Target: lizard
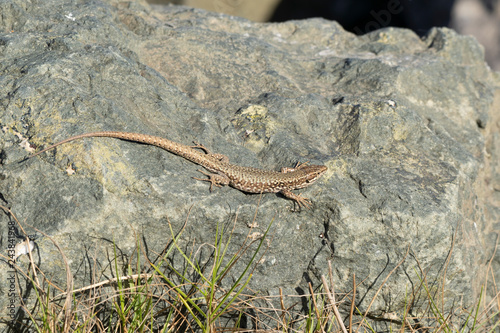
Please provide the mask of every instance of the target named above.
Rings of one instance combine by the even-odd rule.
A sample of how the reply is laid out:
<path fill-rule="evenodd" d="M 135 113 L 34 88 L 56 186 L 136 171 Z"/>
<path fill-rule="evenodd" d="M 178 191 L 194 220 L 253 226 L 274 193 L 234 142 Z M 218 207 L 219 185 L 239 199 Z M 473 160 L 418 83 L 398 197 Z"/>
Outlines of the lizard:
<path fill-rule="evenodd" d="M 327 171 L 327 167 L 322 165 L 311 165 L 307 163 L 297 163 L 294 168 L 286 167 L 281 168 L 281 172 L 241 166 L 230 163 L 226 155 L 214 153 L 204 146 L 195 142 L 193 146 L 189 146 L 160 137 L 136 133 L 116 131 L 103 131 L 99 132 L 92 132 L 69 137 L 27 157 L 28 160 L 58 146 L 78 139 L 94 137 L 107 137 L 156 146 L 201 166 L 212 173 L 198 170 L 209 178 L 193 178 L 197 180 L 210 182 L 210 192 L 213 186 L 221 187 L 228 185 L 243 192 L 252 193 L 279 193 L 297 203 L 299 207 L 310 208 L 312 204 L 310 200 L 292 192 L 292 190 L 304 188 L 312 184 Z"/>

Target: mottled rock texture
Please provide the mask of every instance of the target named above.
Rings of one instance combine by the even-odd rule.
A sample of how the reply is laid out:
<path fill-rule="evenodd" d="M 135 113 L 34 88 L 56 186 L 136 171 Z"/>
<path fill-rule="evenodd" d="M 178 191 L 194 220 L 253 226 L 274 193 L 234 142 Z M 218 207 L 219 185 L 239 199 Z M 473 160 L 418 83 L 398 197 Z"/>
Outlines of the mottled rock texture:
<path fill-rule="evenodd" d="M 273 220 L 267 251 L 257 266 L 249 286 L 262 294 L 276 295 L 280 286 L 285 294 L 308 293 L 308 282 L 318 291 L 321 275 L 327 275 L 328 260 L 332 261 L 336 292 L 350 293 L 354 273 L 358 282 L 356 304 L 364 312 L 389 273 L 402 262 L 387 280 L 370 309 L 370 317 L 388 318 L 400 315 L 409 295 L 415 295 L 410 314 L 417 315 L 428 300 L 418 278 L 424 276 L 446 312 L 459 305 L 470 306 L 477 300 L 497 238 L 500 192 L 497 75 L 486 66 L 481 46 L 473 39 L 446 29 L 433 29 L 422 39 L 407 29 L 384 29 L 357 38 L 334 22 L 318 19 L 261 25 L 243 19 L 175 6 L 152 8 L 141 2 L 99 1 L 76 3 L 54 0 L 31 2 L 15 0 L 0 2 L 0 199 L 23 221 L 50 235 L 62 248 L 69 260 L 77 287 L 90 283 L 95 266 L 106 273 L 115 242 L 125 262 L 133 252 L 137 235 L 145 242 L 151 261 L 172 239 L 166 217 L 178 231 L 192 209 L 180 242 L 186 246 L 213 242 L 217 224 L 232 224 L 237 215 L 229 253 L 235 253 L 249 232 L 262 233 Z M 238 164 L 276 170 L 299 161 L 326 165 L 330 169 L 321 180 L 301 192 L 315 202 L 312 210 L 293 211 L 293 203 L 276 194 L 249 195 L 228 187 L 209 192 L 208 184 L 191 178 L 201 176 L 198 166 L 158 148 L 107 138 L 79 140 L 19 164 L 30 152 L 76 134 L 101 130 L 133 131 L 161 136 L 189 145 L 195 139 Z M 63 263 L 48 238 L 38 235 L 36 253 L 37 265 L 62 286 L 66 278 Z M 8 215 L 2 215 L 2 239 L 6 248 Z M 498 255 L 493 259 L 491 272 L 498 282 Z M 0 288 L 6 288 L 5 270 L 0 270 Z M 28 259 L 24 255 L 17 262 L 26 269 Z M 388 323 L 377 320 L 375 327 L 383 330 Z M 8 299 L 2 297 L 0 305 L 3 310 Z"/>

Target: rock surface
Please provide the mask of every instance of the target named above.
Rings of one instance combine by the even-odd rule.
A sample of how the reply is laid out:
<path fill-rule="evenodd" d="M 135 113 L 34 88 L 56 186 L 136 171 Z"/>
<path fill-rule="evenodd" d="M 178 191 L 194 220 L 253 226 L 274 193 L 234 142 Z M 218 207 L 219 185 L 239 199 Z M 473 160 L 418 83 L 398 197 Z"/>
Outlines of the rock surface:
<path fill-rule="evenodd" d="M 385 284 L 368 311 L 372 317 L 385 318 L 401 315 L 407 293 L 416 294 L 411 314 L 416 316 L 427 301 L 418 276 L 425 276 L 429 285 L 444 296 L 444 312 L 460 304 L 471 307 L 477 299 L 496 240 L 500 196 L 498 116 L 498 76 L 485 65 L 483 51 L 473 38 L 461 36 L 448 29 L 433 29 L 422 39 L 407 29 L 384 29 L 357 38 L 334 22 L 316 19 L 275 24 L 256 24 L 242 19 L 181 7 L 150 7 L 145 3 L 112 1 L 75 4 L 52 0 L 29 7 L 19 0 L 0 3 L 0 150 L 0 196 L 18 217 L 54 238 L 70 260 L 76 287 L 88 284 L 94 268 L 88 257 L 95 256 L 105 272 L 114 241 L 123 255 L 133 253 L 137 232 L 147 245 L 151 261 L 171 240 L 167 218 L 178 231 L 191 210 L 182 239 L 183 244 L 213 243 L 217 224 L 231 224 L 237 215 L 230 253 L 236 252 L 248 233 L 262 233 L 273 220 L 267 251 L 255 271 L 249 286 L 264 294 L 276 295 L 280 286 L 285 294 L 308 293 L 308 282 L 318 291 L 321 276 L 328 273 L 328 260 L 332 261 L 337 293 L 350 293 L 354 273 L 358 282 L 356 304 L 364 312 L 381 285 Z M 300 192 L 314 201 L 313 210 L 294 212 L 292 203 L 277 194 L 249 195 L 227 187 L 208 192 L 208 184 L 191 179 L 199 176 L 198 166 L 158 148 L 107 138 L 87 139 L 66 144 L 42 156 L 17 164 L 32 151 L 73 135 L 100 130 L 117 130 L 153 134 L 187 144 L 195 140 L 228 157 L 235 164 L 279 170 L 298 161 L 327 165 L 330 171 L 314 185 Z M 38 265 L 63 286 L 65 277 L 62 261 L 47 238 L 36 239 Z M 0 269 L 0 288 L 6 288 L 4 275 Z M 378 321 L 374 326 L 383 330 L 387 322 Z M 3 239 L 7 239 L 7 227 L 1 229 Z M 26 268 L 26 257 L 17 260 Z M 2 215 L 3 226 L 10 218 Z M 8 299 L 0 298 L 3 309 Z"/>

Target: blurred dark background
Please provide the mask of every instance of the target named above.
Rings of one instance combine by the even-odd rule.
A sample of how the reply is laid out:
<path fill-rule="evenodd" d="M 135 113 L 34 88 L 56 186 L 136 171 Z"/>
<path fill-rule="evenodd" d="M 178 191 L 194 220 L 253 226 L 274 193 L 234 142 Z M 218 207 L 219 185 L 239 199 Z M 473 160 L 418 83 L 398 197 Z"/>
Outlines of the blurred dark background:
<path fill-rule="evenodd" d="M 473 35 L 485 48 L 486 60 L 494 70 L 500 70 L 500 15 L 499 0 L 351 0 L 181 0 L 147 0 L 153 4 L 179 4 L 244 17 L 250 20 L 261 22 L 280 22 L 291 20 L 318 17 L 338 21 L 346 30 L 360 35 L 387 26 L 409 28 L 422 37 L 431 27 L 449 27 L 462 34 Z"/>
<path fill-rule="evenodd" d="M 351 1 L 345 0 L 331 1 L 317 0 L 307 1 L 307 6 L 303 6 L 306 1 L 296 0 L 288 0 L 279 2 L 269 21 L 278 22 L 293 19 L 301 19 L 313 17 L 321 17 L 339 22 L 346 30 L 360 34 L 375 30 L 384 26 L 404 27 L 409 28 L 421 35 L 434 26 L 448 26 L 454 0 L 422 0 L 418 1 L 400 0 L 385 1 L 381 0 L 375 1 L 363 0 Z"/>

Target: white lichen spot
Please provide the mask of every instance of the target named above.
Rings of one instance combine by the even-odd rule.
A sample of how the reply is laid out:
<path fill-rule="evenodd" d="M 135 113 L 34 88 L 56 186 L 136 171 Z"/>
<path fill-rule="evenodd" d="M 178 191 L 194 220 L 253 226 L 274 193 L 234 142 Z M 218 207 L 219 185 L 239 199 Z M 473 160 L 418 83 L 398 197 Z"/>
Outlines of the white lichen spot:
<path fill-rule="evenodd" d="M 259 226 L 257 222 L 253 221 L 252 223 L 247 223 L 247 227 L 250 228 L 258 228 Z"/>
<path fill-rule="evenodd" d="M 68 165 L 66 169 L 66 173 L 69 175 L 71 175 L 75 174 L 76 171 L 71 164 L 69 165 Z"/>
<path fill-rule="evenodd" d="M 74 21 L 76 20 L 75 16 L 74 18 L 73 15 L 74 14 L 70 13 L 64 16 L 66 17 L 66 18 L 71 20 Z"/>
<path fill-rule="evenodd" d="M 17 244 L 16 245 L 14 251 L 15 249 L 15 254 L 13 259 L 14 261 L 20 256 L 24 254 L 28 254 L 30 252 L 34 249 L 34 242 L 30 240 L 28 243 L 28 239 L 26 239 L 26 240 Z"/>
<path fill-rule="evenodd" d="M 16 131 L 13 131 L 14 135 L 16 135 L 21 141 L 19 144 L 20 146 L 30 153 L 33 153 L 35 150 L 28 141 L 28 138 L 26 138 L 20 133 Z"/>
<path fill-rule="evenodd" d="M 259 239 L 264 235 L 260 232 L 255 232 L 249 235 L 249 239 L 254 240 Z"/>

